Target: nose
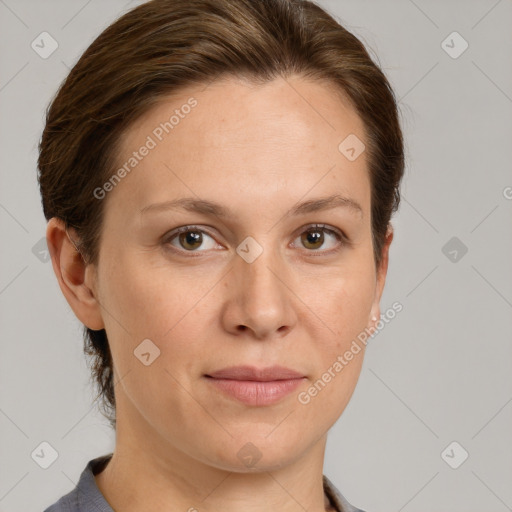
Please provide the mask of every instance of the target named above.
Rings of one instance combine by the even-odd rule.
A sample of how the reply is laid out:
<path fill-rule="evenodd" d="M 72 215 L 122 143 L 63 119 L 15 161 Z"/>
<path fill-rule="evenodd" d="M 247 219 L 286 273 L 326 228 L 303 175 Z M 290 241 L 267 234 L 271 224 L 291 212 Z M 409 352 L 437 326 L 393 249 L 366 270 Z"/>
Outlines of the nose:
<path fill-rule="evenodd" d="M 298 298 L 294 295 L 291 283 L 287 282 L 287 273 L 284 267 L 285 263 L 264 250 L 262 254 L 250 264 L 237 254 L 232 271 L 227 276 L 228 281 L 222 315 L 223 326 L 230 333 L 260 340 L 283 337 L 291 331 L 297 322 L 297 316 L 295 308 Z"/>

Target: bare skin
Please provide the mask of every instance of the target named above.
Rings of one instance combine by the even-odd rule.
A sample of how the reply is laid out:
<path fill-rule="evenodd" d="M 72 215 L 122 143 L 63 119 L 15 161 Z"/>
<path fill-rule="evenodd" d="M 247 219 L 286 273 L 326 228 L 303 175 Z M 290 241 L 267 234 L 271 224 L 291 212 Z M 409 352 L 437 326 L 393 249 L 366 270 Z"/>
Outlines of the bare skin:
<path fill-rule="evenodd" d="M 364 348 L 306 405 L 298 400 L 299 393 L 307 391 L 350 347 L 353 340 L 380 317 L 380 300 L 385 282 L 392 229 L 388 231 L 381 267 L 375 268 L 371 235 L 369 179 L 365 152 L 351 162 L 337 148 L 350 133 L 365 141 L 364 123 L 329 84 L 294 77 L 256 86 L 233 78 L 189 89 L 158 104 L 126 131 L 117 161 L 121 167 L 171 113 L 194 97 L 198 104 L 162 139 L 138 164 L 104 199 L 105 213 L 98 266 L 84 264 L 57 218 L 48 222 L 47 239 L 59 286 L 79 320 L 92 329 L 106 329 L 115 365 L 117 414 L 116 448 L 112 460 L 95 480 L 113 509 L 125 512 L 148 510 L 281 512 L 318 512 L 330 509 L 321 484 L 327 433 L 348 404 L 358 380 L 364 355 Z M 297 389 L 272 405 L 250 406 L 218 391 L 204 375 L 224 367 L 245 364 L 262 367 L 278 364 L 299 371 L 305 378 Z M 226 217 L 180 209 L 140 212 L 149 205 L 184 197 L 213 201 L 230 210 Z M 361 211 L 343 205 L 296 215 L 284 215 L 298 203 L 340 194 L 359 204 Z M 146 367 L 133 352 L 147 338 L 159 349 L 161 354 Z M 235 249 L 250 235 L 264 251 L 250 264 Z M 172 234 L 183 225 L 202 238 L 191 248 L 191 238 Z M 239 453 L 250 449 L 261 458 L 249 467 Z M 317 223 L 326 227 L 313 229 L 318 241 L 306 238 L 307 230 Z M 330 230 L 343 232 L 349 241 L 343 243 Z"/>

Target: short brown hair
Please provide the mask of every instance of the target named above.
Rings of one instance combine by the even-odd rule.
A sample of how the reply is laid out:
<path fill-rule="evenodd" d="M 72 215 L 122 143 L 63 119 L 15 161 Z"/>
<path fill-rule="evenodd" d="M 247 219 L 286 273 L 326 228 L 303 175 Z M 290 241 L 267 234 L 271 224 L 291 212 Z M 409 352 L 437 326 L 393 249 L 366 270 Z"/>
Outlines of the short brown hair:
<path fill-rule="evenodd" d="M 92 192 L 111 178 L 116 162 L 116 154 L 123 132 L 153 105 L 164 97 L 190 85 L 207 83 L 221 76 L 237 76 L 260 83 L 294 75 L 330 82 L 348 99 L 364 123 L 371 190 L 371 222 L 375 264 L 379 266 L 388 224 L 400 201 L 399 185 L 404 171 L 404 151 L 397 104 L 392 88 L 378 65 L 374 63 L 361 41 L 313 2 L 304 0 L 152 0 L 129 11 L 104 30 L 86 50 L 62 84 L 47 111 L 46 123 L 39 147 L 38 176 L 44 214 L 47 220 L 53 217 L 61 218 L 66 226 L 74 228 L 79 238 L 78 248 L 86 263 L 97 264 L 105 201 L 98 200 Z M 84 350 L 92 359 L 92 372 L 102 399 L 103 412 L 115 429 L 115 402 L 112 361 L 105 329 L 95 331 L 84 326 Z"/>

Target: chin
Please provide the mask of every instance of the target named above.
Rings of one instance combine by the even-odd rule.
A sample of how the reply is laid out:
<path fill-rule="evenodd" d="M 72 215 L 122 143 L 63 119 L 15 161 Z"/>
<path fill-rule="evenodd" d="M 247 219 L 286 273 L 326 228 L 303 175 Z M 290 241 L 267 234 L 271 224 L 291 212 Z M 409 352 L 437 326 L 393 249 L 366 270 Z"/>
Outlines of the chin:
<path fill-rule="evenodd" d="M 292 463 L 301 457 L 307 449 L 306 441 L 304 435 L 299 433 L 299 428 L 292 433 L 284 428 L 279 436 L 265 425 L 266 428 L 258 429 L 231 438 L 223 444 L 216 444 L 219 448 L 209 461 L 209 463 L 220 469 L 240 473 L 254 473 L 278 470 Z"/>

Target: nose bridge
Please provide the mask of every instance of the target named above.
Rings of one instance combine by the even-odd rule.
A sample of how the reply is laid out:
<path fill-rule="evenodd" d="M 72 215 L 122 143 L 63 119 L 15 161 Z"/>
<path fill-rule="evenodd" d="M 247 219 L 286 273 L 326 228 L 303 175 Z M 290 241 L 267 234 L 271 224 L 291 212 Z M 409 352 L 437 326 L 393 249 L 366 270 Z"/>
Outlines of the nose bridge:
<path fill-rule="evenodd" d="M 279 256 L 279 252 L 269 246 L 271 237 L 267 237 L 266 242 L 258 243 L 253 239 L 242 242 L 237 249 L 237 258 L 234 264 L 231 309 L 229 319 L 232 328 L 240 330 L 242 326 L 251 329 L 257 337 L 266 336 L 277 330 L 282 330 L 283 326 L 290 327 L 294 321 L 293 308 L 290 299 L 290 290 L 282 283 L 286 278 L 284 263 Z"/>
<path fill-rule="evenodd" d="M 276 253 L 270 245 L 270 237 L 267 237 L 266 242 L 260 244 L 253 239 L 243 242 L 237 249 L 239 259 L 235 266 L 235 273 L 242 289 L 241 292 L 248 305 L 251 302 L 261 302 L 260 307 L 264 304 L 265 295 L 268 295 L 267 299 L 275 300 L 281 297 L 282 291 L 282 283 L 277 279 L 278 269 L 282 270 L 282 266 Z M 248 253 L 242 252 L 248 249 Z M 246 253 L 249 257 L 245 257 Z"/>
<path fill-rule="evenodd" d="M 242 261 L 238 262 L 240 278 L 244 281 L 245 286 L 257 289 L 253 291 L 269 289 L 276 286 L 276 270 L 279 265 L 276 261 L 277 259 L 270 249 L 265 249 L 253 262 Z"/>

